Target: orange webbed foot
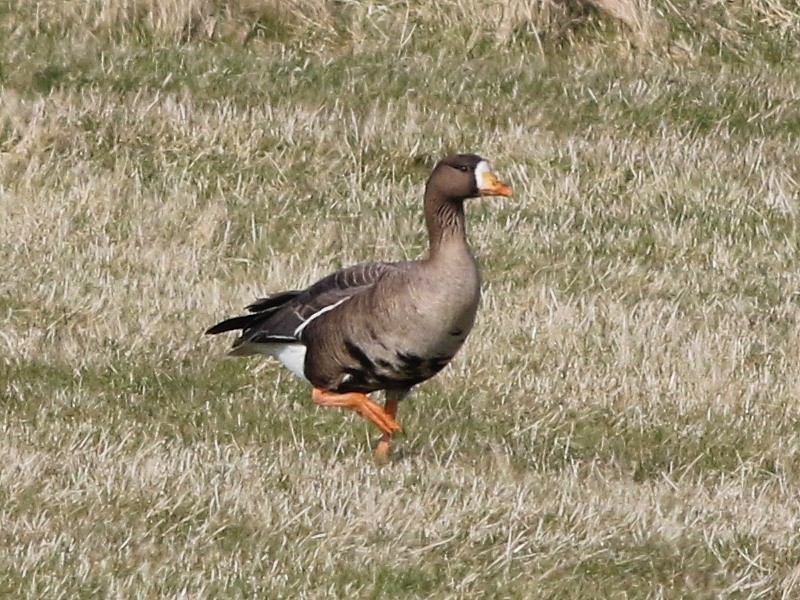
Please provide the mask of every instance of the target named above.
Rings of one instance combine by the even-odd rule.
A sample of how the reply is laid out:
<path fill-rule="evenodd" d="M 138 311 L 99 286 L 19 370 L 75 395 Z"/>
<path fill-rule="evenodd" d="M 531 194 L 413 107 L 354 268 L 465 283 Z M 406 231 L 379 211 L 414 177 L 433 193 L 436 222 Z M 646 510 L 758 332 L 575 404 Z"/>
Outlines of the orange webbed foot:
<path fill-rule="evenodd" d="M 348 408 L 357 412 L 377 426 L 386 436 L 402 430 L 393 415 L 370 399 L 366 394 L 358 392 L 342 393 L 331 392 L 320 388 L 314 388 L 312 394 L 312 401 L 321 406 L 327 406 Z"/>

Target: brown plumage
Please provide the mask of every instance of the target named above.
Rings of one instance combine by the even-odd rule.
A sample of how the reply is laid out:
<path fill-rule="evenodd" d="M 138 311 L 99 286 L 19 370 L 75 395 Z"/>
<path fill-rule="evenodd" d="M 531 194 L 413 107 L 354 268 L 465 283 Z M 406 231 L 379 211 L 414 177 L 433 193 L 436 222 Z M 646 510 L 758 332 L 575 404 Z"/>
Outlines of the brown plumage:
<path fill-rule="evenodd" d="M 357 411 L 377 425 L 385 433 L 375 450 L 380 457 L 387 457 L 392 434 L 400 428 L 394 418 L 398 403 L 413 386 L 435 375 L 451 361 L 473 326 L 480 295 L 480 274 L 466 239 L 463 200 L 484 195 L 510 196 L 511 190 L 491 173 L 487 162 L 477 155 L 463 154 L 446 157 L 435 166 L 425 188 L 424 211 L 429 240 L 429 257 L 419 261 L 364 263 L 337 271 L 304 290 L 283 291 L 259 300 L 247 307 L 251 314 L 230 318 L 210 328 L 206 333 L 213 334 L 234 330 L 243 330 L 233 347 L 231 355 L 266 354 L 274 356 L 298 376 L 307 379 L 314 387 L 312 398 L 320 405 L 348 407 Z M 372 401 L 365 394 L 385 389 L 387 402 L 383 409 Z"/>

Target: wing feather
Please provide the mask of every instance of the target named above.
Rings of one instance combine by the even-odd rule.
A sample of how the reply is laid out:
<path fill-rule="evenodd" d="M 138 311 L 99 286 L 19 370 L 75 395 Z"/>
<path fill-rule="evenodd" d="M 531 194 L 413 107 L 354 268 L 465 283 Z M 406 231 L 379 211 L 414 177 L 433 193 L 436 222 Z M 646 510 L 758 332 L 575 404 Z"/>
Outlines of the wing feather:
<path fill-rule="evenodd" d="M 206 333 L 214 334 L 232 330 L 241 329 L 243 334 L 234 342 L 234 349 L 248 343 L 269 343 L 299 341 L 299 336 L 306 324 L 316 317 L 357 294 L 376 284 L 386 273 L 405 268 L 406 262 L 380 262 L 376 263 L 363 263 L 342 269 L 323 278 L 304 290 L 292 290 L 279 292 L 257 300 L 246 307 L 250 314 L 225 320 L 210 328 Z"/>
<path fill-rule="evenodd" d="M 261 323 L 255 328 L 243 331 L 243 337 L 247 337 L 249 341 L 258 342 L 262 336 L 280 335 L 285 336 L 297 336 L 305 323 L 322 311 L 355 295 L 374 285 L 388 272 L 401 268 L 401 263 L 363 263 L 337 271 L 318 281 L 287 302 L 267 320 Z"/>

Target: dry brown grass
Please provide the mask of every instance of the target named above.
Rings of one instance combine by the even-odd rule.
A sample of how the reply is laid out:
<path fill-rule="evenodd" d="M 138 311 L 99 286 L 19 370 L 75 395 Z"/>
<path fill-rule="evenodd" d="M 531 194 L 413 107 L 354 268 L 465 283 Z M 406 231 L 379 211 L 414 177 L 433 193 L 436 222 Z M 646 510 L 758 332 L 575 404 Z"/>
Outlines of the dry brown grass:
<path fill-rule="evenodd" d="M 227 2 L 211 0 L 105 0 L 95 3 L 87 3 L 80 0 L 44 0 L 39 2 L 29 18 L 20 14 L 18 22 L 41 32 L 67 28 L 75 36 L 96 36 L 116 38 L 123 35 L 147 33 L 161 39 L 176 41 L 223 40 L 246 43 L 260 37 L 268 39 L 291 37 L 297 42 L 305 38 L 313 46 L 332 42 L 361 48 L 381 46 L 394 37 L 381 32 L 395 28 L 402 31 L 407 44 L 418 28 L 464 35 L 467 45 L 471 46 L 486 37 L 503 44 L 522 33 L 533 35 L 541 43 L 541 37 L 563 38 L 582 26 L 594 13 L 604 15 L 628 28 L 640 43 L 649 42 L 653 22 L 659 18 L 648 0 L 511 0 L 483 2 L 476 0 L 445 0 L 438 2 L 379 3 L 365 2 L 330 2 L 326 0 L 238 0 Z M 760 6 L 756 9 L 771 22 L 786 23 L 788 11 L 779 3 L 774 6 Z"/>
<path fill-rule="evenodd" d="M 800 386 L 798 219 L 798 55 L 791 2 L 717 4 L 692 8 L 653 1 L 591 4 L 446 2 L 148 3 L 46 1 L 1 14 L 0 115 L 0 400 L 4 409 L 0 446 L 0 595 L 17 598 L 144 598 L 357 597 L 452 598 L 794 598 L 798 593 L 798 390 Z M 225 360 L 223 341 L 202 338 L 202 329 L 261 294 L 310 282 L 335 267 L 369 258 L 419 257 L 425 250 L 419 205 L 423 181 L 436 158 L 455 150 L 479 151 L 515 185 L 514 200 L 469 205 L 469 234 L 484 270 L 484 299 L 476 328 L 456 362 L 400 408 L 407 434 L 392 465 L 379 469 L 369 458 L 370 429 L 349 415 L 314 408 L 307 390 L 268 362 Z"/>

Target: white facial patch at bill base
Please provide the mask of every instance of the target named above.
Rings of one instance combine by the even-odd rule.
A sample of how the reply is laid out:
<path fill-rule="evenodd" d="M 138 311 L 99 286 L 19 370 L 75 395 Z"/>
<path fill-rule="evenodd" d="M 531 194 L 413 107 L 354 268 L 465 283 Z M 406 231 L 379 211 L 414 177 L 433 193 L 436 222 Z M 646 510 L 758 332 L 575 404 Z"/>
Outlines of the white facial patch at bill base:
<path fill-rule="evenodd" d="M 492 183 L 489 180 L 486 176 L 491 174 L 491 168 L 488 162 L 482 159 L 475 168 L 475 182 L 478 190 L 484 189 Z"/>

